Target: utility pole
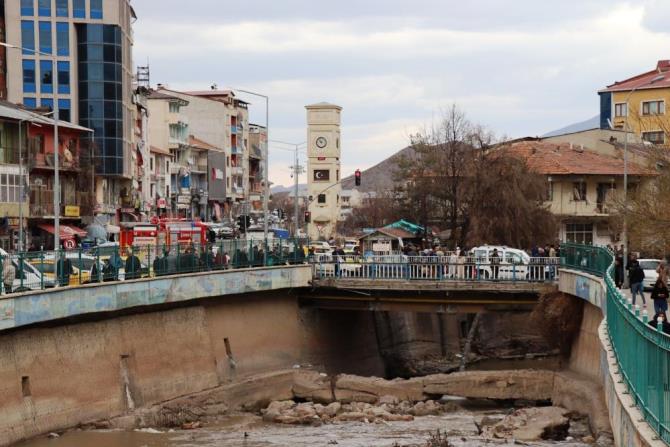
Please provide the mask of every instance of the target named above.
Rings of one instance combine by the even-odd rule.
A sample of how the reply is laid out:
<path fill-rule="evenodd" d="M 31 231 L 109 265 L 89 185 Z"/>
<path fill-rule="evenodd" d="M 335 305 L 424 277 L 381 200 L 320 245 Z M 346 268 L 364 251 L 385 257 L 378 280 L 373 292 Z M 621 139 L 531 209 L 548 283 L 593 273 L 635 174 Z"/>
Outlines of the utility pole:
<path fill-rule="evenodd" d="M 304 173 L 304 167 L 301 165 L 299 163 L 298 151 L 299 145 L 295 146 L 294 164 L 291 168 L 293 172 L 294 180 L 294 237 L 298 237 L 299 223 L 299 178 L 300 174 Z"/>

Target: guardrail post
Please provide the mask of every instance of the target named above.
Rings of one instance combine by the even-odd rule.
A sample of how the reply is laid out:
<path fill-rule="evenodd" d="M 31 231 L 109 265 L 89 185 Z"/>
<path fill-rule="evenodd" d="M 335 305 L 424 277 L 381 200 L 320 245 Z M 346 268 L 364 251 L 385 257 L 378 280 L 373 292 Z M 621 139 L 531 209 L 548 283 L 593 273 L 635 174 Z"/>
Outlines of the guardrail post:
<path fill-rule="evenodd" d="M 20 288 L 23 289 L 24 285 L 25 270 L 24 259 L 24 253 L 20 251 L 19 256 L 19 261 L 18 266 L 19 264 L 20 278 Z"/>
<path fill-rule="evenodd" d="M 79 281 L 80 286 L 82 283 L 82 272 L 83 268 L 82 261 L 82 247 L 79 247 L 78 250 L 78 263 Z"/>
<path fill-rule="evenodd" d="M 41 267 L 40 272 L 44 272 L 44 255 L 43 248 L 41 245 L 40 250 L 40 263 Z M 44 273 L 41 273 L 40 276 L 40 289 L 44 291 L 45 286 L 44 285 Z"/>

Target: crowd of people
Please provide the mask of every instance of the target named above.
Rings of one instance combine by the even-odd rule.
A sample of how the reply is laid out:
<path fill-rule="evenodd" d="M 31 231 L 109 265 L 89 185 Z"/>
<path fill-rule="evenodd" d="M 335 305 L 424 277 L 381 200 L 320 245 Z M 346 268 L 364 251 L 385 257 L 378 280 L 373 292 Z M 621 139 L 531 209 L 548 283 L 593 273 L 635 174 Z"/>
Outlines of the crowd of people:
<path fill-rule="evenodd" d="M 635 307 L 637 301 L 638 294 L 642 302 L 642 308 L 646 310 L 647 304 L 644 289 L 645 272 L 641 265 L 635 253 L 629 253 L 626 258 L 627 262 L 624 263 L 624 248 L 622 244 L 617 250 L 612 247 L 608 247 L 615 255 L 614 281 L 617 288 L 623 289 L 625 277 L 627 274 L 631 295 L 632 303 Z M 666 334 L 670 334 L 670 324 L 667 320 L 668 300 L 670 296 L 668 286 L 668 277 L 670 273 L 667 262 L 664 258 L 658 264 L 656 268 L 657 277 L 653 285 L 650 297 L 654 307 L 654 316 L 648 323 L 653 326 L 660 324 L 663 330 Z"/>

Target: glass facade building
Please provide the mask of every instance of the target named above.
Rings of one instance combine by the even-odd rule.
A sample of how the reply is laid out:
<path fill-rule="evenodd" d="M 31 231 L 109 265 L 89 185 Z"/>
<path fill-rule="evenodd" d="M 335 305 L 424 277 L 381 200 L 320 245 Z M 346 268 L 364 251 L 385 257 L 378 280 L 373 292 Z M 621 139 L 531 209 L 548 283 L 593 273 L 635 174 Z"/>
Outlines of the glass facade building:
<path fill-rule="evenodd" d="M 77 24 L 78 69 L 79 105 L 80 124 L 94 130 L 95 140 L 98 151 L 97 169 L 100 174 L 111 175 L 121 175 L 124 171 L 123 134 L 123 80 L 122 37 L 120 27 L 113 25 L 91 24 Z"/>

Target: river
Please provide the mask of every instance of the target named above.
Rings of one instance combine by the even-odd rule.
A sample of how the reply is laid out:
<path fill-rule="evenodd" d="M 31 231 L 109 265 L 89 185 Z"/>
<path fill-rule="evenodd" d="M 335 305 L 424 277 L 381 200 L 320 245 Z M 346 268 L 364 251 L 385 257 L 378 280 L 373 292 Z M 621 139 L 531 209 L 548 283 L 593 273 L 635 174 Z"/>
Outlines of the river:
<path fill-rule="evenodd" d="M 316 447 L 320 446 L 361 447 L 424 446 L 429 436 L 438 430 L 450 432 L 449 440 L 452 446 L 472 447 L 476 446 L 511 445 L 512 441 L 480 438 L 475 419 L 485 413 L 465 411 L 437 416 L 418 417 L 412 422 L 356 423 L 355 422 L 327 424 L 318 427 L 285 425 L 264 423 L 259 417 L 252 415 L 242 415 L 229 417 L 219 425 L 196 430 L 158 431 L 154 430 L 136 431 L 70 431 L 55 439 L 42 438 L 23 443 L 20 447 L 295 447 Z M 525 443 L 520 445 L 537 446 L 585 447 L 589 445 L 582 442 L 568 440 L 564 441 L 544 441 Z M 488 412 L 484 414 L 495 416 L 505 414 Z"/>

